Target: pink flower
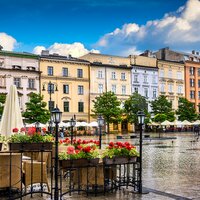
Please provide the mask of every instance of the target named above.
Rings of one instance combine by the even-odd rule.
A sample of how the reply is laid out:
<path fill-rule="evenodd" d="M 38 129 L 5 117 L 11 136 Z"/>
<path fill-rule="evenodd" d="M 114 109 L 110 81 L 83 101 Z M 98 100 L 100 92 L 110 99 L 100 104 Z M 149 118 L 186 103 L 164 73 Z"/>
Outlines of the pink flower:
<path fill-rule="evenodd" d="M 67 149 L 67 154 L 70 154 L 68 155 L 73 154 L 75 153 L 75 149 L 74 146 L 68 146 Z"/>
<path fill-rule="evenodd" d="M 20 130 L 17 128 L 13 128 L 12 132 L 13 131 L 15 133 L 16 133 Z"/>

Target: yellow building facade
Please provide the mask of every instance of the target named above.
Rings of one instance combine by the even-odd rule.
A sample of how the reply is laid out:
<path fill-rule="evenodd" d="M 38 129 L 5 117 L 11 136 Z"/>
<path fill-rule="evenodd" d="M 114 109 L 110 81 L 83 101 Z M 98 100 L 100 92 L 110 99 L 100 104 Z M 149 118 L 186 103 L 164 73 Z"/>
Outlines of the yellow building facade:
<path fill-rule="evenodd" d="M 111 91 L 115 93 L 117 97 L 121 102 L 121 107 L 127 98 L 128 99 L 131 94 L 131 73 L 130 58 L 115 56 L 114 56 L 99 54 L 90 53 L 86 55 L 81 57 L 81 59 L 83 59 L 87 60 L 91 62 L 90 69 L 90 112 L 92 115 L 93 104 L 92 100 L 94 100 L 96 96 L 98 96 L 105 92 Z M 131 131 L 132 127 L 130 124 L 129 125 L 125 119 L 122 123 L 118 124 L 110 124 L 110 131 L 116 131 L 123 132 Z M 90 117 L 90 121 L 94 121 L 97 120 L 91 117 Z"/>
<path fill-rule="evenodd" d="M 69 121 L 76 114 L 76 121 L 82 121 L 89 122 L 89 62 L 74 58 L 70 57 L 62 56 L 55 54 L 51 55 L 48 51 L 44 51 L 40 57 L 40 69 L 41 73 L 40 90 L 42 95 L 44 95 L 44 101 L 47 102 L 48 108 L 51 110 L 57 105 L 59 109 L 63 112 L 62 115 L 62 121 Z M 51 101 L 49 100 L 51 95 Z"/>
<path fill-rule="evenodd" d="M 163 95 L 167 96 L 168 100 L 172 102 L 172 107 L 175 111 L 178 107 L 178 103 L 179 97 L 185 97 L 185 87 L 184 68 L 184 64 L 180 62 L 170 61 L 162 60 L 158 60 L 159 76 L 159 95 Z"/>

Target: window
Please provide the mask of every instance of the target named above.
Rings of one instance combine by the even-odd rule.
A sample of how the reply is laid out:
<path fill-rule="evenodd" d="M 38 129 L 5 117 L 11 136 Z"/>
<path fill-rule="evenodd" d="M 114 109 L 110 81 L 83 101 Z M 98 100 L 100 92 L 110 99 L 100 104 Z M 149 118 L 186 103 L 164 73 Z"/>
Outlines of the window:
<path fill-rule="evenodd" d="M 55 106 L 54 107 L 55 102 L 54 101 L 50 101 L 48 102 L 49 104 L 49 110 L 52 111 L 53 110 Z"/>
<path fill-rule="evenodd" d="M 190 79 L 190 87 L 194 87 L 194 79 Z"/>
<path fill-rule="evenodd" d="M 168 74 L 168 78 L 172 78 L 172 71 L 173 70 L 169 69 Z"/>
<path fill-rule="evenodd" d="M 190 75 L 194 75 L 194 67 L 190 67 L 189 72 L 190 70 Z"/>
<path fill-rule="evenodd" d="M 182 87 L 183 89 L 182 85 L 178 85 L 178 94 L 182 94 Z"/>
<path fill-rule="evenodd" d="M 134 92 L 138 93 L 138 88 L 136 86 L 134 89 Z"/>
<path fill-rule="evenodd" d="M 194 99 L 195 97 L 195 91 L 190 91 L 190 99 Z"/>
<path fill-rule="evenodd" d="M 116 123 L 113 123 L 113 130 L 118 130 L 118 122 L 114 122 Z"/>
<path fill-rule="evenodd" d="M 173 84 L 169 83 L 171 84 L 168 84 L 168 92 L 171 93 L 173 92 Z"/>
<path fill-rule="evenodd" d="M 200 91 L 198 91 L 198 99 L 200 99 Z"/>
<path fill-rule="evenodd" d="M 147 99 L 148 97 L 148 88 L 144 88 L 144 95 Z"/>
<path fill-rule="evenodd" d="M 163 83 L 161 83 L 160 86 L 160 92 L 165 92 L 164 87 L 165 89 L 165 84 Z"/>
<path fill-rule="evenodd" d="M 181 80 L 182 78 L 182 72 L 181 71 L 177 71 L 177 79 Z"/>
<path fill-rule="evenodd" d="M 30 89 L 34 89 L 35 87 L 35 80 L 33 79 L 28 79 L 28 88 Z"/>
<path fill-rule="evenodd" d="M 68 77 L 68 68 L 64 68 L 63 66 L 62 70 L 62 74 L 64 77 Z"/>
<path fill-rule="evenodd" d="M 164 77 L 164 69 L 160 69 L 160 77 Z"/>
<path fill-rule="evenodd" d="M 63 102 L 63 108 L 64 112 L 69 112 L 69 102 Z"/>
<path fill-rule="evenodd" d="M 63 93 L 65 94 L 69 94 L 69 85 L 63 85 Z"/>
<path fill-rule="evenodd" d="M 48 83 L 48 93 L 54 93 L 54 84 L 52 83 Z"/>
<path fill-rule="evenodd" d="M 200 88 L 200 80 L 198 80 L 198 88 Z"/>
<path fill-rule="evenodd" d="M 78 102 L 78 112 L 84 112 L 84 102 Z"/>
<path fill-rule="evenodd" d="M 77 77 L 79 78 L 83 78 L 83 70 L 81 69 L 77 69 Z"/>
<path fill-rule="evenodd" d="M 15 84 L 17 88 L 21 87 L 21 79 L 19 78 L 14 78 L 14 86 Z"/>
<path fill-rule="evenodd" d="M 98 84 L 98 93 L 103 93 L 103 84 Z"/>
<path fill-rule="evenodd" d="M 116 79 L 116 72 L 112 72 L 111 75 L 112 76 L 111 79 Z"/>
<path fill-rule="evenodd" d="M 147 83 L 147 75 L 144 75 L 144 83 Z"/>
<path fill-rule="evenodd" d="M 138 82 L 138 75 L 134 75 L 134 82 Z"/>
<path fill-rule="evenodd" d="M 153 90 L 153 98 L 156 98 L 157 96 L 157 91 L 155 87 Z"/>
<path fill-rule="evenodd" d="M 200 68 L 198 68 L 198 76 L 200 76 Z"/>
<path fill-rule="evenodd" d="M 125 73 L 121 73 L 121 80 L 126 80 L 126 74 Z"/>
<path fill-rule="evenodd" d="M 48 66 L 47 69 L 48 76 L 53 76 L 53 67 L 52 66 Z"/>
<path fill-rule="evenodd" d="M 152 83 L 154 84 L 158 83 L 157 82 L 156 76 L 152 76 Z"/>
<path fill-rule="evenodd" d="M 112 92 L 116 94 L 116 85 L 112 85 Z"/>
<path fill-rule="evenodd" d="M 124 85 L 122 85 L 122 94 L 125 95 L 126 93 L 126 86 Z"/>
<path fill-rule="evenodd" d="M 84 93 L 84 89 L 82 85 L 78 85 L 78 95 L 83 95 Z"/>
<path fill-rule="evenodd" d="M 98 78 L 101 79 L 103 78 L 103 73 L 100 69 L 98 72 Z"/>

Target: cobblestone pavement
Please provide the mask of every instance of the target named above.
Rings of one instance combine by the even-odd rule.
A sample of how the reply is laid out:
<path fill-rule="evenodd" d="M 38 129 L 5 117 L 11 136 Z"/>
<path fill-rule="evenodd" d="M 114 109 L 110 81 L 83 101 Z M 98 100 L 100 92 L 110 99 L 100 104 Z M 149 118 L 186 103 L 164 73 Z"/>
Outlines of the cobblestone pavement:
<path fill-rule="evenodd" d="M 161 135 L 161 137 L 165 137 L 174 136 L 178 139 L 169 139 L 171 140 L 159 139 L 155 140 L 151 139 L 145 139 L 143 143 L 143 185 L 150 193 L 141 195 L 139 194 L 133 194 L 126 190 L 121 190 L 116 193 L 103 196 L 97 196 L 97 197 L 81 195 L 74 195 L 74 193 L 72 197 L 66 197 L 62 200 L 68 199 L 75 200 L 84 200 L 88 199 L 93 200 L 109 200 L 113 199 L 117 200 L 121 199 L 126 200 L 130 199 L 141 200 L 166 200 L 170 199 L 185 200 L 193 199 L 194 200 L 200 200 L 200 141 L 191 133 L 182 133 L 178 134 L 169 134 Z M 138 143 L 139 143 L 138 139 L 125 139 L 136 145 L 139 150 Z M 113 141 L 116 136 L 111 136 L 114 138 L 108 138 L 104 139 L 103 144 L 107 143 L 111 140 Z M 46 196 L 42 198 L 37 195 L 32 199 L 48 199 Z M 23 199 L 30 199 L 30 196 Z"/>

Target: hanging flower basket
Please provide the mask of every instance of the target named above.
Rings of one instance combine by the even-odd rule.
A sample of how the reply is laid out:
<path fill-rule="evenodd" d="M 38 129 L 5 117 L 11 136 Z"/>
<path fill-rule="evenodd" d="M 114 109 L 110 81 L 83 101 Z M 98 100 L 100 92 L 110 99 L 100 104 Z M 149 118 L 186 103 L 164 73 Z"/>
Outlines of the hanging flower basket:
<path fill-rule="evenodd" d="M 133 163 L 137 161 L 137 157 L 135 156 L 131 157 L 119 156 L 114 156 L 113 158 L 105 157 L 103 159 L 103 163 L 107 165 L 116 164 L 124 164 Z"/>
<path fill-rule="evenodd" d="M 42 142 L 38 143 L 9 143 L 9 147 L 10 151 L 14 150 L 23 151 L 42 151 L 47 150 L 51 151 L 52 149 L 53 143 L 51 142 Z"/>
<path fill-rule="evenodd" d="M 97 165 L 99 162 L 99 158 L 90 159 L 81 158 L 79 159 L 62 160 L 59 160 L 60 164 L 61 167 L 64 168 L 73 168 L 80 167 L 93 166 Z"/>

